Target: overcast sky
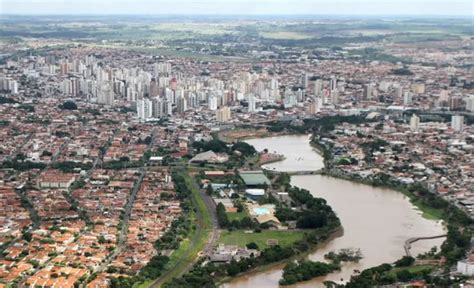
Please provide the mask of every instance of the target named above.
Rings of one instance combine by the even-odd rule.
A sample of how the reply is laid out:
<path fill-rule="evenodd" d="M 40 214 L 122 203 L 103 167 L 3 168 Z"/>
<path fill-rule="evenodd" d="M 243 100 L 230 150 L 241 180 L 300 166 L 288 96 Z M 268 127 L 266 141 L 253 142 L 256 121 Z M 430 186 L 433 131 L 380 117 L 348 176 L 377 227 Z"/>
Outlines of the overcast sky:
<path fill-rule="evenodd" d="M 0 0 L 0 14 L 138 14 L 159 15 L 163 14 L 190 15 L 270 15 L 278 14 L 285 15 L 297 14 L 336 15 L 445 15 L 472 16 L 474 12 L 472 1 L 467 0 L 330 0 Z"/>

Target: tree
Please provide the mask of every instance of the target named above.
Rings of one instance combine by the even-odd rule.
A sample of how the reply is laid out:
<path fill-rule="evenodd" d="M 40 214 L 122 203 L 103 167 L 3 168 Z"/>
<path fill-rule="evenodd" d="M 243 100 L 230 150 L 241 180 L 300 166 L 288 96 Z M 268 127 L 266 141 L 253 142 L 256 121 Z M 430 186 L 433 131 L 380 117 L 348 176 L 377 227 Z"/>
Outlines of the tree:
<path fill-rule="evenodd" d="M 23 231 L 22 237 L 25 241 L 30 242 L 32 239 L 32 234 L 31 232 L 24 230 L 26 231 Z"/>
<path fill-rule="evenodd" d="M 68 100 L 63 103 L 61 108 L 67 110 L 77 110 L 78 108 L 75 102 Z"/>
<path fill-rule="evenodd" d="M 249 242 L 251 243 L 246 244 L 246 247 L 249 249 L 258 249 L 258 245 L 254 242 Z"/>
<path fill-rule="evenodd" d="M 238 263 L 233 259 L 229 264 L 227 267 L 227 274 L 230 276 L 234 276 L 240 272 L 240 269 Z"/>
<path fill-rule="evenodd" d="M 256 149 L 251 145 L 245 142 L 236 142 L 232 147 L 232 151 L 239 151 L 245 157 L 254 155 L 256 153 Z"/>
<path fill-rule="evenodd" d="M 206 192 L 208 195 L 212 195 L 214 191 L 211 185 L 209 183 L 206 188 Z"/>
<path fill-rule="evenodd" d="M 412 264 L 416 261 L 415 260 L 413 257 L 409 256 L 403 256 L 402 258 L 398 260 L 394 263 L 396 267 L 404 267 L 414 265 Z"/>

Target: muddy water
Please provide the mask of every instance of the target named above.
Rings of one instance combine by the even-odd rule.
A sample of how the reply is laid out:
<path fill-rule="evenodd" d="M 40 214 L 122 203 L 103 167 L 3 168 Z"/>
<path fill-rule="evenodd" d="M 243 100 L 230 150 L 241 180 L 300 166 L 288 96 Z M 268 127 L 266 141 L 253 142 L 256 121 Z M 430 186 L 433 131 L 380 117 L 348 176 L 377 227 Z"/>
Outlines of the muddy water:
<path fill-rule="evenodd" d="M 361 270 L 384 263 L 390 263 L 404 256 L 403 244 L 410 237 L 431 236 L 444 234 L 445 230 L 441 223 L 423 218 L 416 209 L 403 194 L 387 189 L 373 187 L 327 176 L 317 175 L 306 176 L 292 176 L 291 183 L 296 186 L 307 189 L 315 196 L 324 198 L 340 217 L 344 231 L 341 236 L 334 239 L 307 257 L 312 260 L 324 260 L 323 255 L 331 251 L 335 251 L 344 248 L 360 248 L 364 257 L 359 263 L 349 263 L 343 265 L 341 271 L 311 280 L 307 282 L 298 283 L 295 287 L 324 287 L 323 281 L 328 280 L 339 282 L 344 282 L 349 279 L 355 269 Z M 277 137 L 247 140 L 259 151 L 265 149 L 285 155 L 286 159 L 280 162 L 269 164 L 264 168 L 280 171 L 298 171 L 317 170 L 323 167 L 323 159 L 309 146 L 309 136 L 282 136 Z M 273 267 L 266 271 L 238 277 L 222 286 L 227 288 L 242 287 L 277 287 L 282 273 L 283 265 Z M 411 250 L 413 255 L 429 251 L 433 246 L 438 246 L 442 243 L 443 239 L 415 242 Z"/>

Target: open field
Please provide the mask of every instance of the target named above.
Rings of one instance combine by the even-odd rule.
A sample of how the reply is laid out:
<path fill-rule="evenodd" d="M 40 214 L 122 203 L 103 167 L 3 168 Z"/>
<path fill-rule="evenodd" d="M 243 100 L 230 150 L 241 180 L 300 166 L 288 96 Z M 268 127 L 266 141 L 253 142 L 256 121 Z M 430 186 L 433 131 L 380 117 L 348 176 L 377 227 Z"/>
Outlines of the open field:
<path fill-rule="evenodd" d="M 280 31 L 276 32 L 261 32 L 260 34 L 263 38 L 272 39 L 279 39 L 296 40 L 300 40 L 314 38 L 311 35 L 302 33 L 286 31 Z"/>
<path fill-rule="evenodd" d="M 433 266 L 429 265 L 418 265 L 420 266 L 401 267 L 397 267 L 393 268 L 389 271 L 386 273 L 392 276 L 396 276 L 396 273 L 402 270 L 407 270 L 411 273 L 415 273 L 428 270 L 431 271 L 433 268 Z"/>
<path fill-rule="evenodd" d="M 228 216 L 229 221 L 237 220 L 238 221 L 242 220 L 245 217 L 249 215 L 244 211 L 241 212 L 229 213 L 227 213 L 227 218 Z"/>
<path fill-rule="evenodd" d="M 259 233 L 246 233 L 242 230 L 230 231 L 232 232 L 226 231 L 222 232 L 220 237 L 219 242 L 228 245 L 237 245 L 241 247 L 245 247 L 249 242 L 255 242 L 261 250 L 262 249 L 269 247 L 266 243 L 268 239 L 274 239 L 278 240 L 279 245 L 284 247 L 290 245 L 294 242 L 303 239 L 304 233 L 303 231 L 283 231 L 265 230 Z"/>

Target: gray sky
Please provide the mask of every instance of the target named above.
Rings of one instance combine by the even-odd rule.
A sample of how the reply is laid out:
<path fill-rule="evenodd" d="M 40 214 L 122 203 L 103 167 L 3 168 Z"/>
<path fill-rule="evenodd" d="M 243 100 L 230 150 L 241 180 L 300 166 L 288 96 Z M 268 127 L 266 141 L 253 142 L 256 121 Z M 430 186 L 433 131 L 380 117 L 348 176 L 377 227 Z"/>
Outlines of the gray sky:
<path fill-rule="evenodd" d="M 467 0 L 329 0 L 191 0 L 0 0 L 0 14 L 138 14 L 159 15 L 164 14 L 187 15 L 207 15 L 211 14 L 230 15 L 264 15 L 279 14 L 283 15 L 298 14 L 339 15 L 443 15 L 473 16 L 474 12 L 472 1 Z"/>

